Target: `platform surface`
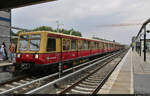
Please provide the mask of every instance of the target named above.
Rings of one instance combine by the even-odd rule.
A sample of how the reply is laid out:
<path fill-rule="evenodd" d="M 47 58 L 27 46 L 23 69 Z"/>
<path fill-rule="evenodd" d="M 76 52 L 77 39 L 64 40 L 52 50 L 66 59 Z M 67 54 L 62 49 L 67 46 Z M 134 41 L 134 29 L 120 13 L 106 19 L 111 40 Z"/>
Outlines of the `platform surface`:
<path fill-rule="evenodd" d="M 14 64 L 12 63 L 0 61 L 0 67 L 9 66 Z"/>
<path fill-rule="evenodd" d="M 141 57 L 136 51 L 132 51 L 132 49 L 129 49 L 129 50 L 122 60 L 116 68 L 115 70 L 107 81 L 102 88 L 98 93 L 101 94 L 138 94 L 150 94 L 150 61 L 150 55 L 148 52 L 147 56 L 147 60 L 148 61 L 144 62 L 143 58 L 143 52 Z"/>

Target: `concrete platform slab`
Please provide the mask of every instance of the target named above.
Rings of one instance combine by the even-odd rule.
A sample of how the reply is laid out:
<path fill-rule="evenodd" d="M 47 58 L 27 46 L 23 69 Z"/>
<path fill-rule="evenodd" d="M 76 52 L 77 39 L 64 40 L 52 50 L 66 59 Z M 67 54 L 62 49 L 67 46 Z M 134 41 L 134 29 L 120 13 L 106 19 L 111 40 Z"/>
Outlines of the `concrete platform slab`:
<path fill-rule="evenodd" d="M 5 62 L 2 63 L 1 61 L 0 66 L 1 67 L 13 65 L 13 63 Z"/>
<path fill-rule="evenodd" d="M 125 56 L 120 63 L 116 68 L 115 70 L 107 81 L 102 88 L 98 93 L 99 94 L 150 94 L 150 61 L 150 53 L 147 54 L 147 60 L 148 61 L 144 62 L 143 57 L 143 52 L 141 56 L 138 55 L 136 51 L 132 51 L 130 48 L 128 52 Z"/>

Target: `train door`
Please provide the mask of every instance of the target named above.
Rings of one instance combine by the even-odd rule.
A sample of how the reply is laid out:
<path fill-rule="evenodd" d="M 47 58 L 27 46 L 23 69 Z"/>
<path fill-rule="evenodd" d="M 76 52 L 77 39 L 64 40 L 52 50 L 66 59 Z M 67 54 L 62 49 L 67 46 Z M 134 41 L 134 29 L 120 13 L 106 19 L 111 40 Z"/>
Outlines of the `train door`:
<path fill-rule="evenodd" d="M 71 59 L 77 58 L 78 54 L 77 56 L 77 40 L 73 39 L 71 39 L 71 49 L 70 53 L 71 55 Z"/>
<path fill-rule="evenodd" d="M 104 53 L 108 52 L 107 51 L 107 44 L 108 43 L 104 42 Z"/>
<path fill-rule="evenodd" d="M 108 52 L 110 52 L 110 43 L 107 43 L 108 48 Z"/>
<path fill-rule="evenodd" d="M 82 40 L 78 40 L 78 57 L 82 57 L 82 52 L 81 54 L 82 48 Z"/>
<path fill-rule="evenodd" d="M 70 55 L 72 55 L 68 52 L 70 52 L 70 39 L 67 39 L 63 38 L 62 41 L 62 60 L 65 61 L 71 59 Z"/>
<path fill-rule="evenodd" d="M 99 54 L 99 42 L 96 42 L 96 46 L 97 52 L 95 53 Z"/>
<path fill-rule="evenodd" d="M 94 52 L 93 54 L 94 48 L 94 42 L 92 41 L 90 42 L 91 48 L 91 53 L 93 56 Z"/>
<path fill-rule="evenodd" d="M 113 52 L 115 49 L 115 44 L 113 44 Z"/>
<path fill-rule="evenodd" d="M 99 52 L 101 55 L 102 51 L 102 42 L 99 42 Z"/>
<path fill-rule="evenodd" d="M 47 62 L 46 63 L 50 64 L 51 63 L 55 63 L 60 61 L 60 55 L 61 57 L 60 48 L 61 48 L 60 45 L 60 38 L 50 37 L 47 38 L 46 50 L 46 54 L 43 54 L 43 58 L 46 59 Z"/>
<path fill-rule="evenodd" d="M 88 45 L 89 57 L 91 54 L 91 48 L 90 43 L 92 42 L 88 41 Z"/>
<path fill-rule="evenodd" d="M 89 56 L 90 54 L 89 55 L 90 52 L 88 50 L 88 41 L 86 40 L 82 40 L 82 49 L 81 53 L 82 51 L 82 56 Z"/>

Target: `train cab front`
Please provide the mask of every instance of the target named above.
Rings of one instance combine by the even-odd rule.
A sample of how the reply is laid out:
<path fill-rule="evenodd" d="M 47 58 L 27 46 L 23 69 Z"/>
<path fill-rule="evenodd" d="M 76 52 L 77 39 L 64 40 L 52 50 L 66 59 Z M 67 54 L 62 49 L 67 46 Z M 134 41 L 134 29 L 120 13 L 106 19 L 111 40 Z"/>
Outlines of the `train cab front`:
<path fill-rule="evenodd" d="M 30 33 L 23 33 L 19 35 L 17 47 L 16 62 L 15 67 L 16 65 L 16 70 L 28 70 L 34 68 L 35 65 L 38 60 L 40 51 L 41 51 L 41 45 L 40 47 L 41 42 L 42 38 L 41 40 L 42 34 L 40 33 L 35 33 L 37 32 L 33 33 L 29 32 Z"/>

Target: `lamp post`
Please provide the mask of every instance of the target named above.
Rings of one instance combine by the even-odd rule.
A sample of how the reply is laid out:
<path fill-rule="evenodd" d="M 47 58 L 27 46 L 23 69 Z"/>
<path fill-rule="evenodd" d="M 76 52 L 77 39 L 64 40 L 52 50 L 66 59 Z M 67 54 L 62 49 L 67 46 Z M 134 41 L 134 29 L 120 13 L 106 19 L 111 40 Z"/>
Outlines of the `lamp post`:
<path fill-rule="evenodd" d="M 141 55 L 141 49 L 142 47 L 141 42 L 141 38 L 142 34 L 140 34 L 140 57 Z"/>
<path fill-rule="evenodd" d="M 142 36 L 143 36 L 145 35 L 141 33 L 139 36 L 140 42 L 140 50 L 139 48 L 140 52 L 140 56 L 141 56 L 142 46 Z"/>
<path fill-rule="evenodd" d="M 60 79 L 62 72 L 63 74 L 63 68 L 62 57 L 62 53 L 61 55 L 61 59 L 59 63 L 59 77 Z M 59 34 L 59 29 L 60 25 L 64 25 L 65 24 L 60 24 L 58 20 L 56 21 L 57 27 L 57 31 Z M 61 39 L 61 45 L 62 43 L 62 37 Z M 62 47 L 61 49 L 61 54 L 62 52 Z"/>
<path fill-rule="evenodd" d="M 57 31 L 59 34 L 59 28 L 60 24 L 59 26 L 59 21 L 56 21 L 57 27 Z"/>
<path fill-rule="evenodd" d="M 146 61 L 146 25 L 144 28 L 144 61 Z"/>

